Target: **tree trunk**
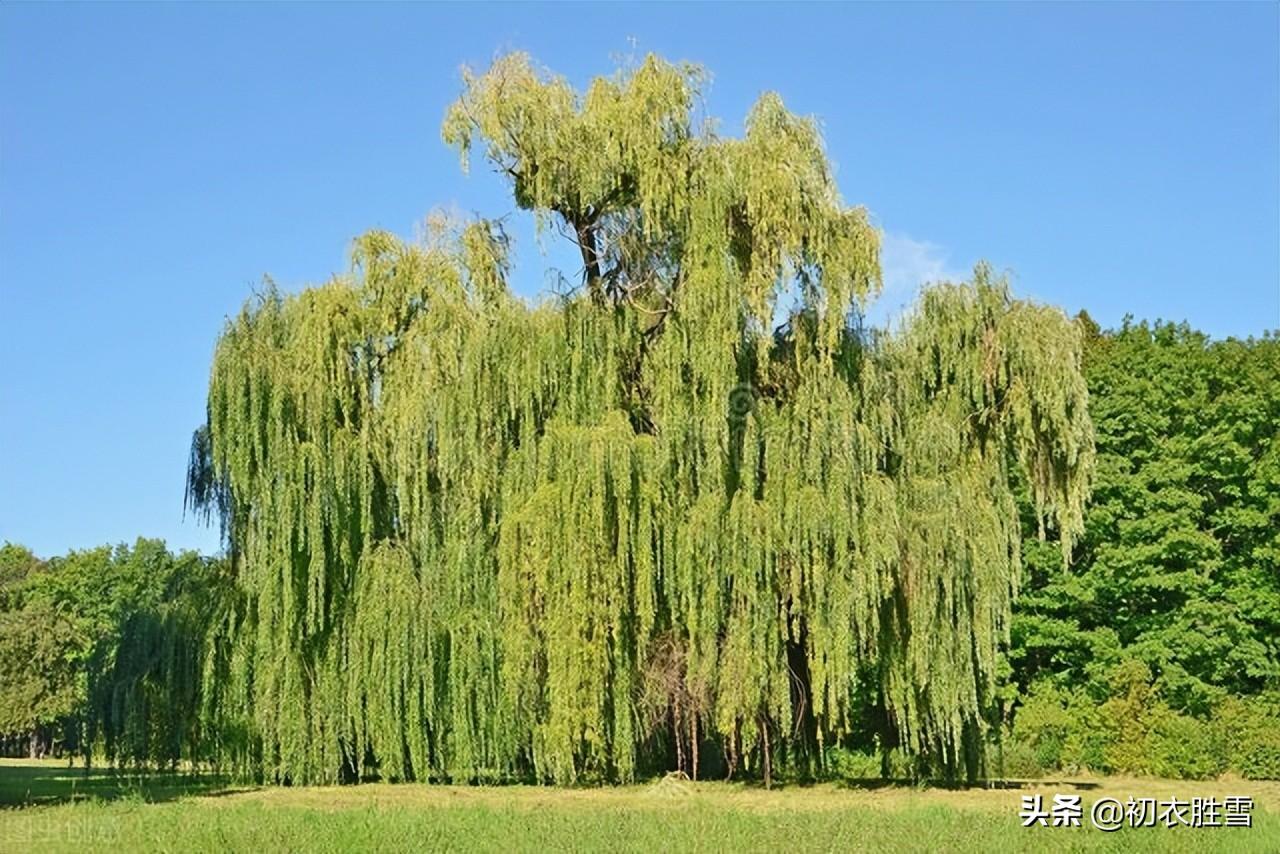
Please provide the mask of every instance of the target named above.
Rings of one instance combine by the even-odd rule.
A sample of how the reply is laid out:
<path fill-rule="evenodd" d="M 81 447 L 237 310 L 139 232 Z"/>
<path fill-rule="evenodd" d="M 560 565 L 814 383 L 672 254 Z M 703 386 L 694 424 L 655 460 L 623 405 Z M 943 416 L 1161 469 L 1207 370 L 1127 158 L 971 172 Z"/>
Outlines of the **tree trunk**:
<path fill-rule="evenodd" d="M 39 727 L 33 727 L 30 733 L 29 742 L 29 759 L 40 759 L 43 753 Z"/>
<path fill-rule="evenodd" d="M 698 718 L 696 714 L 691 717 L 691 776 L 693 781 L 697 781 L 698 777 L 699 753 L 698 730 Z"/>
<path fill-rule="evenodd" d="M 684 758 L 682 734 L 682 717 L 680 713 L 680 707 L 678 701 L 673 705 L 672 730 L 674 735 L 677 758 L 677 771 L 684 772 Z"/>
<path fill-rule="evenodd" d="M 762 735 L 763 763 L 764 784 L 766 789 L 771 789 L 772 776 L 771 755 L 771 750 L 767 720 L 763 716 L 760 720 L 760 727 Z"/>
<path fill-rule="evenodd" d="M 734 731 L 727 741 L 726 750 L 726 761 L 727 769 L 726 782 L 732 779 L 736 767 L 737 757 L 737 744 L 739 736 L 739 730 L 740 722 L 735 719 Z"/>
<path fill-rule="evenodd" d="M 600 260 L 595 231 L 590 220 L 583 218 L 574 222 L 577 239 L 583 261 L 585 279 L 591 298 L 598 304 L 603 304 L 604 298 L 601 281 L 602 275 Z"/>

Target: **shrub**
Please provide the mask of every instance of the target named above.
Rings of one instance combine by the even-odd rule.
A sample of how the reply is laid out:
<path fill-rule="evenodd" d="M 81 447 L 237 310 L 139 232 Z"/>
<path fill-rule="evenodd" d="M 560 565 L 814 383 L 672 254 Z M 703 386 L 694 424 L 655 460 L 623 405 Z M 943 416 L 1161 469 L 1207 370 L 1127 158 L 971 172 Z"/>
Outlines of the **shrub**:
<path fill-rule="evenodd" d="M 1215 715 L 1219 736 L 1228 754 L 1230 767 L 1247 779 L 1264 780 L 1280 780 L 1280 694 L 1272 692 L 1245 700 L 1230 698 L 1219 706 Z"/>
<path fill-rule="evenodd" d="M 1204 779 L 1215 777 L 1227 769 L 1228 761 L 1222 741 L 1218 738 L 1212 723 L 1162 709 L 1155 720 L 1155 724 L 1145 740 L 1150 749 L 1148 765 L 1144 770 L 1157 776 L 1186 779 Z"/>
<path fill-rule="evenodd" d="M 1056 770 L 1056 764 L 1046 767 L 1040 760 L 1035 749 L 1029 744 L 1007 737 L 1001 748 L 1001 764 L 997 771 L 1002 778 L 1031 779 L 1043 777 L 1051 770 Z"/>
<path fill-rule="evenodd" d="M 840 747 L 829 747 L 825 752 L 825 763 L 828 774 L 834 778 L 848 781 L 881 778 L 881 758 L 875 753 L 852 750 Z"/>
<path fill-rule="evenodd" d="M 1034 767 L 1043 770 L 1058 769 L 1062 766 L 1063 751 L 1072 729 L 1067 696 L 1051 685 L 1045 684 L 1028 697 L 1017 714 L 1011 740 L 1016 747 L 1010 754 L 1020 759 L 1028 769 Z"/>
<path fill-rule="evenodd" d="M 1242 777 L 1253 780 L 1280 780 L 1280 720 L 1273 722 L 1274 729 L 1264 733 L 1259 733 L 1239 750 L 1236 766 Z"/>
<path fill-rule="evenodd" d="M 1130 661 L 1115 667 L 1109 678 L 1110 697 L 1100 704 L 1081 691 L 1065 691 L 1045 682 L 1034 685 L 1016 712 L 1004 744 L 1004 774 L 1012 776 L 1038 776 L 1055 772 L 1075 773 L 1082 770 L 1187 779 L 1209 779 L 1231 770 L 1248 779 L 1280 779 L 1280 694 L 1272 693 L 1249 698 L 1225 697 L 1203 718 L 1171 710 L 1156 688 L 1145 665 Z"/>

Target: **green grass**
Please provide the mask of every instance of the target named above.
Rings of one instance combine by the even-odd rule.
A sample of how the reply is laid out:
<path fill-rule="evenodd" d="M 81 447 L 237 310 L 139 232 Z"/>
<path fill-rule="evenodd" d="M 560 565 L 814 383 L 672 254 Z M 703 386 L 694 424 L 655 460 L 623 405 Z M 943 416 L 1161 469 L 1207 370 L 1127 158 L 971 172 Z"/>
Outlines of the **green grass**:
<path fill-rule="evenodd" d="M 600 789 L 556 789 L 519 786 L 485 788 L 369 784 L 353 787 L 235 789 L 213 779 L 167 775 L 140 780 L 69 768 L 65 763 L 0 761 L 0 852 L 114 850 L 147 851 L 403 851 L 407 850 L 526 851 L 1030 851 L 1280 851 L 1280 784 L 1227 781 L 1205 783 L 1109 779 L 1070 783 L 1038 782 L 1025 788 L 948 790 L 887 786 L 793 786 L 768 791 L 744 784 L 664 782 Z M 1123 829 L 1110 835 L 1093 829 L 1023 828 L 1017 814 L 1022 794 L 1082 793 L 1087 805 L 1099 796 L 1204 797 L 1243 794 L 1256 798 L 1253 829 Z"/>

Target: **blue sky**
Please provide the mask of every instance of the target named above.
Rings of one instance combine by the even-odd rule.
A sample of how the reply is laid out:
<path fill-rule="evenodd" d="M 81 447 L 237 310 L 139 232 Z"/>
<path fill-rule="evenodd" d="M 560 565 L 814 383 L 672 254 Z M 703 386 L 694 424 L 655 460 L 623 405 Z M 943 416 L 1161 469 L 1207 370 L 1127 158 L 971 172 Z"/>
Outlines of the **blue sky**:
<path fill-rule="evenodd" d="M 499 52 L 519 48 L 578 83 L 613 68 L 616 55 L 649 51 L 704 63 L 714 74 L 707 105 L 732 132 L 761 90 L 777 90 L 792 110 L 820 117 L 845 200 L 866 205 L 885 232 L 887 303 L 901 303 L 925 279 L 963 274 L 980 257 L 1012 272 L 1016 291 L 1116 325 L 1125 313 L 1188 321 L 1216 336 L 1247 336 L 1280 326 L 1280 4 L 1130 4 L 708 6 L 168 5 L 0 5 L 0 539 L 24 542 L 41 554 L 159 535 L 175 547 L 216 548 L 217 534 L 182 517 L 183 477 L 190 432 L 202 419 L 210 356 L 220 328 L 266 273 L 290 290 L 345 270 L 350 239 L 372 226 L 407 235 L 437 206 L 498 217 L 514 209 L 501 181 L 478 165 L 465 177 L 439 137 L 439 119 L 458 90 L 461 64 L 483 67 Z M 565 252 L 538 252 L 527 217 L 516 215 L 517 291 L 534 296 Z"/>

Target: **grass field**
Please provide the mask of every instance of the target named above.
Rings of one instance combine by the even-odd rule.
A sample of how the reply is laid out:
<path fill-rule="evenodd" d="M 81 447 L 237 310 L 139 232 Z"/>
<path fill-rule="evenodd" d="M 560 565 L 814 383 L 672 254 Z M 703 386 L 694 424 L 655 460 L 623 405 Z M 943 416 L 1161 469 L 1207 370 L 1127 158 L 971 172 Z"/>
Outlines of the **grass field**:
<path fill-rule="evenodd" d="M 717 851 L 1185 851 L 1280 852 L 1280 784 L 1239 781 L 1184 782 L 1111 778 L 1068 782 L 1039 781 L 1015 788 L 950 790 L 881 785 L 760 788 L 750 785 L 663 780 L 645 785 L 599 789 L 558 789 L 516 786 L 487 788 L 368 784 L 356 787 L 236 788 L 205 778 L 162 776 L 143 781 L 69 768 L 65 762 L 0 760 L 0 851 L 370 851 L 441 850 L 476 851 Z M 1252 828 L 1124 828 L 1108 834 L 1089 827 L 1088 807 L 1098 797 L 1223 798 L 1236 794 L 1254 797 Z M 1018 814 L 1023 794 L 1082 794 L 1085 805 L 1084 828 L 1022 827 Z"/>

